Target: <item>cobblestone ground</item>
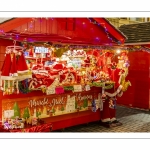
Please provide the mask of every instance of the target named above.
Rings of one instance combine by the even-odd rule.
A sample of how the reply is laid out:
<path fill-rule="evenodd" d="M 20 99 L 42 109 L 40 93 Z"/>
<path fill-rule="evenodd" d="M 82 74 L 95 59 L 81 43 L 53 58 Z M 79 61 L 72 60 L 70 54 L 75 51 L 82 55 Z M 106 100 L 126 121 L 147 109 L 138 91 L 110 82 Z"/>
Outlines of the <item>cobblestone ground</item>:
<path fill-rule="evenodd" d="M 128 132 L 134 132 L 132 133 L 139 132 L 150 132 L 150 112 L 148 111 L 136 109 L 126 107 L 122 106 L 117 106 L 117 118 L 119 121 L 123 123 L 123 125 L 121 126 L 110 128 L 106 128 L 102 126 L 101 126 L 99 122 L 94 122 L 86 124 L 84 124 L 67 128 L 63 129 L 65 130 L 53 131 L 56 132 Z"/>

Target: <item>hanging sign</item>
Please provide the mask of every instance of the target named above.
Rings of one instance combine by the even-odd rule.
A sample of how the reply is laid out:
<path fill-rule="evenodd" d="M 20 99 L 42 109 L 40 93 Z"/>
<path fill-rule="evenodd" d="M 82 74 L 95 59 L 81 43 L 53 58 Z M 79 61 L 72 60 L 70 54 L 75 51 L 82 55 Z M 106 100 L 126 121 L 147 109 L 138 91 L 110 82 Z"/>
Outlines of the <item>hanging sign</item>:
<path fill-rule="evenodd" d="M 44 47 L 35 47 L 34 51 L 35 49 L 35 53 L 49 53 L 49 49 Z"/>

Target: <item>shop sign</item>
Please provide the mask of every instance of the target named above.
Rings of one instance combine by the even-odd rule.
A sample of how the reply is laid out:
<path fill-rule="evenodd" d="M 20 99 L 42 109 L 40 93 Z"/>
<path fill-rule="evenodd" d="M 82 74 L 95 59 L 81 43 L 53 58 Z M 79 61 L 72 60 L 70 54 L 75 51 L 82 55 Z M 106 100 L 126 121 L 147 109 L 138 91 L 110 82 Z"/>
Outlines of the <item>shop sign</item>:
<path fill-rule="evenodd" d="M 96 99 L 98 100 L 99 98 L 99 93 L 87 92 L 84 93 L 80 92 L 79 93 L 69 94 L 56 95 L 56 94 L 49 96 L 32 97 L 13 99 L 8 99 L 2 100 L 2 104 L 3 118 L 8 117 L 8 118 L 12 117 L 14 118 L 17 116 L 21 117 L 19 118 L 31 117 L 35 116 L 41 118 L 45 118 L 53 116 L 57 116 L 59 115 L 71 113 L 81 111 L 85 111 L 89 109 L 89 106 L 91 106 L 93 100 Z"/>
<path fill-rule="evenodd" d="M 49 53 L 49 49 L 44 47 L 35 47 L 35 53 Z"/>

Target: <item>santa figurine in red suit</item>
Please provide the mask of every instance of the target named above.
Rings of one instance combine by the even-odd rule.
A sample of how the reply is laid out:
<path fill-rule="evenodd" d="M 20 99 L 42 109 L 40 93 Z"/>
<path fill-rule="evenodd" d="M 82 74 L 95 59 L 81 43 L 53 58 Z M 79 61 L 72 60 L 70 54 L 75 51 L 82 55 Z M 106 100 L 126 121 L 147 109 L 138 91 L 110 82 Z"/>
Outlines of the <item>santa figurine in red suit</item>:
<path fill-rule="evenodd" d="M 113 75 L 110 76 L 111 80 L 115 82 L 115 86 L 114 89 L 106 90 L 102 89 L 102 94 L 101 98 L 103 102 L 103 110 L 101 110 L 101 124 L 106 127 L 111 128 L 109 127 L 114 127 L 122 125 L 122 123 L 117 120 L 116 117 L 116 100 L 117 94 L 121 93 L 122 92 L 121 90 L 121 86 L 119 82 L 120 78 L 120 74 L 122 73 L 121 69 L 117 68 L 115 70 L 111 70 L 111 74 Z"/>

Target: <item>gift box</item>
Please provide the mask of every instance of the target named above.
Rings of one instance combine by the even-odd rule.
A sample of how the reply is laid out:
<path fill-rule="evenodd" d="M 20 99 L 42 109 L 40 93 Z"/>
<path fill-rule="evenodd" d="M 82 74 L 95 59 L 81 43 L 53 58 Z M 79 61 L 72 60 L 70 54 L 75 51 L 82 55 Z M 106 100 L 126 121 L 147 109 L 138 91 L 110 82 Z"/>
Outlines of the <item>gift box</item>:
<path fill-rule="evenodd" d="M 60 94 L 64 93 L 64 88 L 59 86 L 60 87 L 56 87 L 55 90 L 56 94 Z"/>

